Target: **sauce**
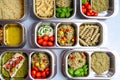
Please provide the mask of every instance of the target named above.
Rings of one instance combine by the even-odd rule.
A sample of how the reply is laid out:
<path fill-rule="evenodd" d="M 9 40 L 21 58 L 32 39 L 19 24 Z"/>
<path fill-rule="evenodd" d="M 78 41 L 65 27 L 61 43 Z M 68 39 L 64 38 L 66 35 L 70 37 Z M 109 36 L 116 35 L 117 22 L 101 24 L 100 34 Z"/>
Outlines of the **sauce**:
<path fill-rule="evenodd" d="M 4 36 L 5 40 L 5 44 L 8 46 L 19 46 L 22 42 L 22 27 L 18 24 L 9 24 L 5 26 L 5 38 Z"/>

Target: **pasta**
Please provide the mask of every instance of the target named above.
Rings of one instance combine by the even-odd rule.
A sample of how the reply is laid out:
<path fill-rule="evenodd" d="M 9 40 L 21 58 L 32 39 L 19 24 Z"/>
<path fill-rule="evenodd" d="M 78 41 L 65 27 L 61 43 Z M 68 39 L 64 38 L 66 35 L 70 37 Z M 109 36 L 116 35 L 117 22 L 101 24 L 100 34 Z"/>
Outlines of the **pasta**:
<path fill-rule="evenodd" d="M 13 1 L 9 0 L 0 0 L 0 19 L 19 19 L 23 17 L 24 13 L 24 5 L 23 7 L 24 3 L 24 0 L 11 0 Z"/>
<path fill-rule="evenodd" d="M 57 6 L 60 7 L 70 7 L 72 2 L 72 0 L 57 0 L 56 3 Z"/>
<path fill-rule="evenodd" d="M 84 24 L 80 26 L 80 30 L 79 35 L 80 39 L 79 40 L 81 45 L 84 46 L 95 46 L 100 44 L 101 35 L 100 30 L 100 26 L 99 26 L 95 24 Z"/>
<path fill-rule="evenodd" d="M 37 15 L 38 16 L 44 18 L 49 18 L 53 16 L 54 12 L 54 0 L 35 0 L 35 11 Z"/>

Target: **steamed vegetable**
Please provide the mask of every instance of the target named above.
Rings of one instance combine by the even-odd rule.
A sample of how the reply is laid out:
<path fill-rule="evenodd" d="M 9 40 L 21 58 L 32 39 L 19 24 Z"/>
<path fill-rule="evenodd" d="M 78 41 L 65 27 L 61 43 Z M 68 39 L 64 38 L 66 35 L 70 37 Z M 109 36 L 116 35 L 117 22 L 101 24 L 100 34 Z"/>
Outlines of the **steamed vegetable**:
<path fill-rule="evenodd" d="M 59 7 L 61 8 L 56 8 L 56 17 L 59 18 L 69 18 L 72 14 L 73 8 L 67 7 Z"/>
<path fill-rule="evenodd" d="M 73 77 L 84 77 L 88 75 L 88 65 L 84 65 L 84 66 L 75 70 L 73 70 L 73 69 L 69 67 L 68 69 L 68 73 Z"/>

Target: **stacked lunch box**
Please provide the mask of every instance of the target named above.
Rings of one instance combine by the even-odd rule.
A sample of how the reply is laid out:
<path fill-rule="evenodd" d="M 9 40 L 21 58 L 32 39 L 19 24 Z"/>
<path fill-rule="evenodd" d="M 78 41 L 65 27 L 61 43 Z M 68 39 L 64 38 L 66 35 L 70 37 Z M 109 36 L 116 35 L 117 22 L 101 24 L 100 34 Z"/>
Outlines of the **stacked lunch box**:
<path fill-rule="evenodd" d="M 12 0 L 14 1 L 8 0 L 1 0 L 0 3 L 0 41 L 0 79 L 5 80 L 11 80 L 9 79 L 18 80 L 45 80 L 54 79 L 55 75 L 57 75 L 61 72 L 64 77 L 69 80 L 88 80 L 92 79 L 97 80 L 113 79 L 115 75 L 118 75 L 117 64 L 119 57 L 118 53 L 105 47 L 106 46 L 108 33 L 107 28 L 108 26 L 101 20 L 110 18 L 116 16 L 118 12 L 118 0 L 61 0 Z M 27 28 L 25 25 L 29 24 L 29 23 L 30 19 L 33 24 Z"/>

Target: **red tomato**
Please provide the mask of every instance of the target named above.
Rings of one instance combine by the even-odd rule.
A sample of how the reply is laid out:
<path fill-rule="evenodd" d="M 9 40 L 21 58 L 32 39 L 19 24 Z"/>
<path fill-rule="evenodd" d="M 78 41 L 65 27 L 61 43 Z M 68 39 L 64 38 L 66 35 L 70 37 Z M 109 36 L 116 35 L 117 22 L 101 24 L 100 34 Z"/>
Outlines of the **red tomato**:
<path fill-rule="evenodd" d="M 87 12 L 86 8 L 83 8 L 82 11 L 84 14 Z"/>
<path fill-rule="evenodd" d="M 48 41 L 49 38 L 46 34 L 43 38 L 43 40 Z"/>
<path fill-rule="evenodd" d="M 8 65 L 5 66 L 7 70 L 8 69 L 10 68 L 10 67 L 9 63 Z"/>
<path fill-rule="evenodd" d="M 94 12 L 94 16 L 98 16 L 98 13 L 96 12 Z"/>
<path fill-rule="evenodd" d="M 55 40 L 54 36 L 50 36 L 52 37 L 49 37 L 49 41 L 53 41 L 52 42 Z"/>
<path fill-rule="evenodd" d="M 33 70 L 31 72 L 32 77 L 35 77 L 36 76 L 36 72 L 37 71 Z"/>
<path fill-rule="evenodd" d="M 43 62 L 46 62 L 48 60 L 44 59 L 43 58 Z"/>
<path fill-rule="evenodd" d="M 45 71 L 50 71 L 50 68 L 46 68 Z"/>
<path fill-rule="evenodd" d="M 43 41 L 42 45 L 45 46 L 47 46 L 48 42 L 47 44 L 47 41 Z"/>
<path fill-rule="evenodd" d="M 15 63 L 12 63 L 12 68 L 16 67 L 15 66 Z"/>
<path fill-rule="evenodd" d="M 86 15 L 88 16 L 92 16 L 91 15 L 88 11 Z"/>
<path fill-rule="evenodd" d="M 37 41 L 40 46 L 43 42 L 43 39 L 42 38 Z"/>
<path fill-rule="evenodd" d="M 86 8 L 89 4 L 90 6 L 89 2 L 86 2 L 85 5 Z"/>
<path fill-rule="evenodd" d="M 53 42 L 49 41 L 48 44 L 48 46 L 53 46 L 54 45 Z"/>
<path fill-rule="evenodd" d="M 85 8 L 87 8 L 87 10 L 91 10 L 91 5 L 89 5 Z"/>
<path fill-rule="evenodd" d="M 40 36 L 37 37 L 38 40 L 43 38 Z"/>
<path fill-rule="evenodd" d="M 91 14 L 94 12 L 91 10 L 87 11 Z"/>
<path fill-rule="evenodd" d="M 41 78 L 41 72 L 37 72 L 36 75 L 37 78 Z"/>
<path fill-rule="evenodd" d="M 34 66 L 33 69 L 37 71 L 39 71 L 38 67 Z"/>
<path fill-rule="evenodd" d="M 46 78 L 46 75 L 44 70 L 41 74 L 42 78 Z"/>
<path fill-rule="evenodd" d="M 82 9 L 86 8 L 84 7 L 86 6 L 82 5 Z"/>
<path fill-rule="evenodd" d="M 49 76 L 50 75 L 50 71 L 46 71 L 46 75 Z"/>
<path fill-rule="evenodd" d="M 18 60 L 17 59 L 16 64 L 19 64 L 21 62 Z"/>

